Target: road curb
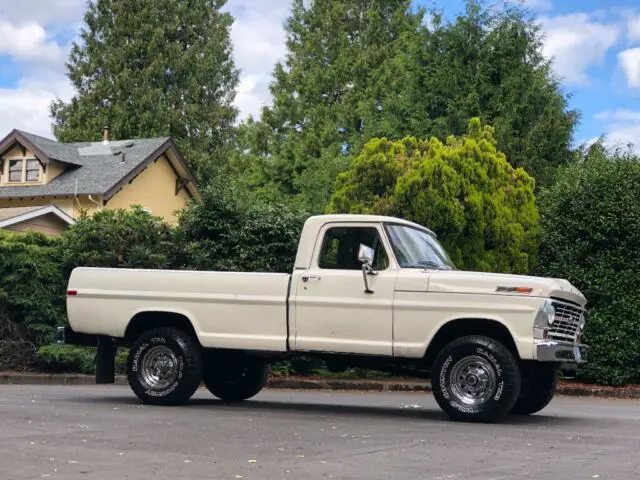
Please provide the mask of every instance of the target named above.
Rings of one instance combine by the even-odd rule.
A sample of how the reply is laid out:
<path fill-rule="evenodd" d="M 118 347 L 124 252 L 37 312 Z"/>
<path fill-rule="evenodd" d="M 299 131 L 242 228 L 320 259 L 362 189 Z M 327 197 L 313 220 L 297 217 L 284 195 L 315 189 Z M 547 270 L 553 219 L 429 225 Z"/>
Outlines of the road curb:
<path fill-rule="evenodd" d="M 290 377 L 271 377 L 267 384 L 267 388 L 293 390 L 356 391 L 397 392 L 431 392 L 431 384 L 427 381 L 359 380 L 354 379 Z M 0 385 L 95 385 L 95 379 L 93 375 L 71 374 L 46 374 L 0 373 Z M 640 399 L 640 384 L 626 387 L 610 387 L 561 382 L 558 387 L 557 393 L 563 396 L 613 398 L 624 399 Z M 126 376 L 118 375 L 115 379 L 115 385 L 127 385 Z"/>

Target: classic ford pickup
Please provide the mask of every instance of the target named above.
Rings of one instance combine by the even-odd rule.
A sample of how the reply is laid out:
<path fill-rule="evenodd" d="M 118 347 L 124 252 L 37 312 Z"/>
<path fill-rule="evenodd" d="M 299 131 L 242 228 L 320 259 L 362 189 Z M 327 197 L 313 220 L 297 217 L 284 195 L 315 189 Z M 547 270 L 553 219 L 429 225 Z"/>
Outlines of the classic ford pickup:
<path fill-rule="evenodd" d="M 322 215 L 309 218 L 304 225 L 292 274 L 84 268 L 76 268 L 69 279 L 67 299 L 69 326 L 59 329 L 60 342 L 97 346 L 97 384 L 114 382 L 114 356 L 118 346 L 130 347 L 126 374 L 133 392 L 145 403 L 167 405 L 184 404 L 202 382 L 214 396 L 227 401 L 245 400 L 257 394 L 266 382 L 269 363 L 294 355 L 320 356 L 332 372 L 359 367 L 429 379 L 439 406 L 454 420 L 497 422 L 509 414 L 532 414 L 546 407 L 555 393 L 558 370 L 564 362 L 584 362 L 580 337 L 586 320 L 585 297 L 567 281 L 549 278 L 461 271 L 456 268 L 432 231 L 422 226 L 397 218 L 363 215 Z"/>

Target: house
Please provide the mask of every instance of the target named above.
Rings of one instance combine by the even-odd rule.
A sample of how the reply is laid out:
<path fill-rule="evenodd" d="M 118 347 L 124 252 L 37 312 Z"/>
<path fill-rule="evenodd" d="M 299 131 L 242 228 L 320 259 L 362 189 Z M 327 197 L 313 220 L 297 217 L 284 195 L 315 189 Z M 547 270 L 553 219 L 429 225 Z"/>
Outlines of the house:
<path fill-rule="evenodd" d="M 200 200 L 197 187 L 185 160 L 170 137 L 163 137 L 113 141 L 109 139 L 108 130 L 105 126 L 102 142 L 63 143 L 15 129 L 0 141 L 0 228 L 18 231 L 34 230 L 53 235 L 59 234 L 78 219 L 83 211 L 90 214 L 101 209 L 128 208 L 136 203 L 152 214 L 163 218 L 172 224 L 176 221 L 175 212 L 183 207 L 192 199 Z"/>

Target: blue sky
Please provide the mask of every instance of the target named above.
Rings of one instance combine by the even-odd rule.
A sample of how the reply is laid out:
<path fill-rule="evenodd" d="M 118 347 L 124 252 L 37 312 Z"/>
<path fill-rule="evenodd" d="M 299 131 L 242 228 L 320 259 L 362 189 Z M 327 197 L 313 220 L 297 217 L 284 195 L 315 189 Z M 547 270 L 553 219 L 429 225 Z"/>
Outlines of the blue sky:
<path fill-rule="evenodd" d="M 513 0 L 525 3 L 542 27 L 545 34 L 545 54 L 553 60 L 554 70 L 561 79 L 564 90 L 572 95 L 569 105 L 582 113 L 581 123 L 574 139 L 575 144 L 590 141 L 604 134 L 610 143 L 636 143 L 640 151 L 640 2 L 636 0 Z M 51 137 L 48 105 L 55 98 L 69 99 L 74 92 L 66 78 L 64 65 L 70 44 L 80 28 L 86 0 L 0 0 L 0 138 L 13 128 L 20 128 Z M 242 72 L 236 102 L 243 116 L 258 114 L 261 105 L 269 102 L 268 84 L 273 64 L 284 55 L 284 38 L 282 24 L 288 12 L 289 0 L 229 0 L 227 7 L 237 18 L 232 33 L 236 62 Z M 463 0 L 415 0 L 424 6 L 441 8 L 450 20 L 465 7 Z M 491 0 L 499 6 L 503 0 Z"/>

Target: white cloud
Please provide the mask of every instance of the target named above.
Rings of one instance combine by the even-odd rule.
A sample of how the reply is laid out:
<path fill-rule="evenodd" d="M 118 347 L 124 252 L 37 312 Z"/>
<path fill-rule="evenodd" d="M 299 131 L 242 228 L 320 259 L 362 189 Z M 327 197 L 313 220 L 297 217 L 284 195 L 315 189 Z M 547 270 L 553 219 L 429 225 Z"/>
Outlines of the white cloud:
<path fill-rule="evenodd" d="M 1 0 L 0 11 L 0 20 L 15 24 L 21 24 L 26 18 L 31 22 L 43 25 L 47 25 L 51 23 L 72 21 L 76 22 L 81 19 L 86 7 L 87 0 Z"/>
<path fill-rule="evenodd" d="M 231 34 L 234 50 L 234 57 L 237 67 L 241 70 L 240 83 L 236 98 L 236 104 L 240 110 L 240 117 L 245 118 L 251 115 L 255 117 L 259 115 L 261 107 L 270 102 L 271 96 L 268 88 L 274 66 L 276 62 L 284 58 L 285 50 L 285 34 L 283 26 L 289 12 L 290 0 L 272 0 L 268 2 L 261 0 L 230 0 L 225 8 L 234 15 L 235 19 Z"/>
<path fill-rule="evenodd" d="M 606 144 L 613 146 L 625 146 L 632 143 L 635 151 L 640 153 L 640 111 L 635 111 L 627 109 L 618 109 L 616 110 L 600 112 L 594 116 L 595 120 L 602 122 L 606 138 Z"/>
<path fill-rule="evenodd" d="M 629 13 L 627 20 L 627 35 L 629 42 L 633 43 L 640 42 L 640 13 L 636 14 Z"/>
<path fill-rule="evenodd" d="M 523 5 L 531 10 L 536 11 L 546 11 L 552 9 L 552 4 L 551 0 L 521 0 Z"/>
<path fill-rule="evenodd" d="M 584 85 L 589 83 L 588 70 L 591 66 L 603 64 L 606 52 L 617 42 L 621 34 L 621 27 L 614 23 L 605 23 L 598 20 L 595 16 L 584 13 L 573 13 L 566 15 L 542 18 L 541 23 L 545 33 L 544 53 L 547 58 L 553 59 L 554 71 L 567 83 Z"/>
<path fill-rule="evenodd" d="M 37 134 L 52 138 L 51 121 L 49 117 L 49 105 L 57 96 L 68 101 L 72 96 L 72 87 L 63 75 L 52 75 L 44 78 L 31 78 L 22 80 L 16 88 L 0 88 L 0 138 L 2 138 L 14 128 L 22 129 Z"/>
<path fill-rule="evenodd" d="M 629 88 L 640 88 L 640 48 L 634 48 L 625 50 L 618 53 L 618 61 L 624 72 L 627 80 L 627 84 Z"/>
<path fill-rule="evenodd" d="M 55 62 L 62 63 L 64 58 L 63 51 L 57 43 L 48 38 L 46 31 L 41 25 L 33 22 L 28 23 L 17 26 L 4 21 L 0 21 L 0 55 L 7 55 L 19 61 L 34 61 Z"/>

